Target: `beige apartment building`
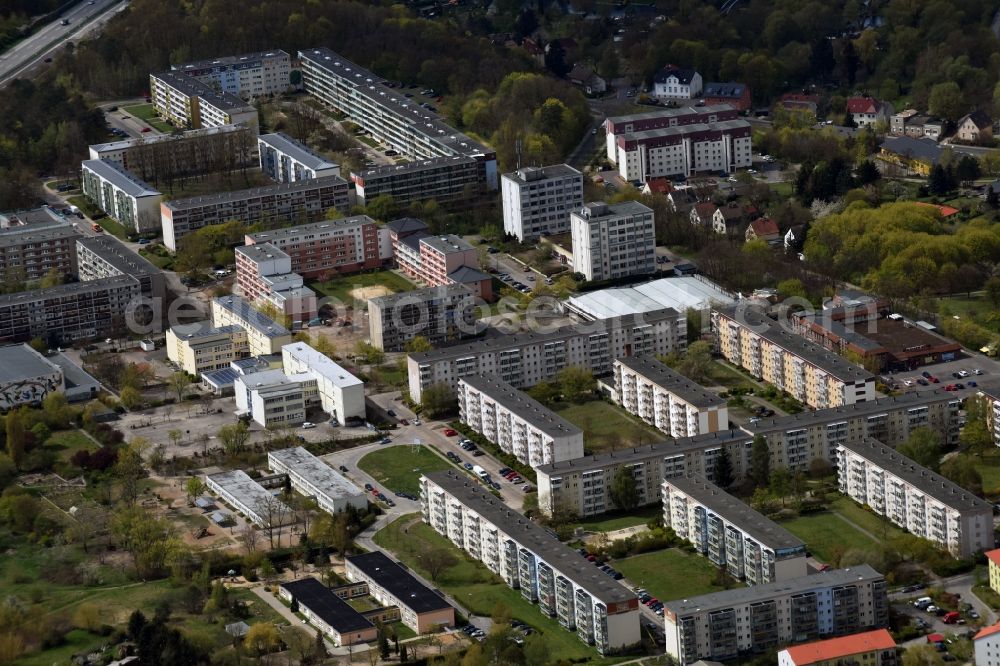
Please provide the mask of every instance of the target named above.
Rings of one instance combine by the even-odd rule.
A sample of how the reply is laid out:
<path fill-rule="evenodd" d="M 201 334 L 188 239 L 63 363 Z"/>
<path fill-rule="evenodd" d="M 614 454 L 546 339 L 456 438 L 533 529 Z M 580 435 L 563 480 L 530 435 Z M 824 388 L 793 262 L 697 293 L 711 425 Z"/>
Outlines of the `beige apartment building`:
<path fill-rule="evenodd" d="M 246 333 L 249 352 L 250 356 L 260 356 L 280 353 L 283 346 L 292 342 L 292 335 L 287 329 L 255 309 L 246 301 L 238 296 L 225 296 L 213 299 L 211 308 L 212 316 L 212 325 L 216 327 L 236 326 L 242 328 Z"/>
<path fill-rule="evenodd" d="M 231 325 L 214 328 L 209 320 L 190 324 L 172 326 L 166 333 L 166 348 L 168 358 L 190 376 L 200 377 L 202 373 L 229 368 L 232 361 L 249 356 L 249 347 L 246 331 L 239 326 Z"/>

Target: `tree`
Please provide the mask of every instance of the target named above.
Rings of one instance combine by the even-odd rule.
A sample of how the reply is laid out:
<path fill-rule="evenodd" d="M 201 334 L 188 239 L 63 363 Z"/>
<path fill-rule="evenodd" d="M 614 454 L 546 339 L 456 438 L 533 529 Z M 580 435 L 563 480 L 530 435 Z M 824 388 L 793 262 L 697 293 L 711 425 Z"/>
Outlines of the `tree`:
<path fill-rule="evenodd" d="M 928 101 L 928 110 L 930 114 L 955 123 L 967 111 L 967 105 L 958 83 L 951 80 L 934 85 L 931 89 Z"/>
<path fill-rule="evenodd" d="M 946 478 L 976 495 L 982 495 L 983 490 L 982 479 L 975 462 L 969 457 L 958 455 L 949 458 L 942 463 L 940 473 Z"/>
<path fill-rule="evenodd" d="M 735 482 L 731 458 L 727 447 L 722 446 L 715 462 L 714 477 L 714 483 L 724 490 L 728 488 Z"/>
<path fill-rule="evenodd" d="M 142 611 L 137 609 L 138 610 L 133 611 L 129 617 L 127 627 L 127 636 L 134 641 L 136 641 L 141 633 L 142 629 L 146 626 L 147 620 Z"/>
<path fill-rule="evenodd" d="M 244 637 L 244 645 L 255 654 L 258 656 L 262 656 L 276 650 L 279 646 L 281 641 L 276 627 L 273 623 L 267 622 L 260 622 L 251 626 Z"/>
<path fill-rule="evenodd" d="M 610 491 L 610 496 L 612 501 L 617 508 L 621 510 L 630 510 L 636 507 L 639 501 L 637 484 L 630 467 L 623 466 L 618 469 L 612 481 Z"/>
<path fill-rule="evenodd" d="M 942 164 L 935 164 L 932 168 L 928 177 L 928 190 L 931 194 L 941 196 L 947 194 L 951 189 L 951 180 L 947 170 Z"/>
<path fill-rule="evenodd" d="M 381 659 L 386 660 L 390 657 L 390 649 L 385 628 L 380 621 L 376 621 L 378 650 Z"/>
<path fill-rule="evenodd" d="M 866 159 L 856 168 L 856 178 L 858 185 L 863 186 L 873 183 L 881 178 L 881 174 L 875 165 L 871 160 Z"/>
<path fill-rule="evenodd" d="M 774 496 L 781 498 L 782 504 L 784 506 L 786 497 L 790 494 L 792 486 L 792 476 L 788 469 L 784 466 L 773 469 L 770 474 L 769 487 Z"/>
<path fill-rule="evenodd" d="M 567 366 L 558 373 L 556 378 L 560 386 L 563 397 L 568 401 L 577 402 L 582 401 L 584 397 L 592 393 L 596 388 L 596 381 L 591 370 L 578 366 Z"/>
<path fill-rule="evenodd" d="M 678 366 L 677 371 L 696 382 L 705 382 L 709 377 L 709 372 L 713 363 L 711 346 L 707 341 L 699 340 L 689 345 Z"/>
<path fill-rule="evenodd" d="M 185 372 L 179 371 L 171 374 L 167 381 L 167 385 L 176 393 L 178 402 L 182 401 L 188 389 L 192 382 L 189 376 Z"/>
<path fill-rule="evenodd" d="M 205 490 L 205 484 L 200 477 L 194 476 L 188 479 L 185 483 L 185 491 L 189 503 L 193 503 L 195 499 L 199 497 Z"/>
<path fill-rule="evenodd" d="M 531 397 L 543 405 L 550 406 L 559 398 L 559 390 L 553 383 L 546 381 L 542 381 L 537 384 L 526 391 Z"/>
<path fill-rule="evenodd" d="M 5 419 L 6 445 L 8 455 L 14 464 L 15 468 L 19 470 L 24 459 L 27 440 L 25 424 L 25 415 L 24 408 L 19 408 L 9 412 Z"/>
<path fill-rule="evenodd" d="M 1000 276 L 993 276 L 986 281 L 984 287 L 988 299 L 995 309 L 1000 309 Z"/>
<path fill-rule="evenodd" d="M 450 551 L 442 548 L 437 548 L 426 552 L 422 555 L 420 561 L 433 582 L 438 582 L 440 575 L 447 569 L 457 564 L 458 560 Z"/>
<path fill-rule="evenodd" d="M 968 155 L 963 155 L 958 161 L 955 167 L 955 177 L 963 184 L 968 185 L 980 177 L 981 171 L 979 162 L 975 157 Z"/>
<path fill-rule="evenodd" d="M 933 470 L 937 470 L 941 454 L 941 435 L 936 431 L 927 427 L 920 427 L 913 430 L 908 439 L 896 448 L 899 453 L 911 459 L 918 464 Z"/>
<path fill-rule="evenodd" d="M 248 522 L 243 527 L 238 534 L 238 539 L 246 551 L 247 555 L 251 555 L 257 551 L 259 540 L 259 534 L 256 526 Z"/>
<path fill-rule="evenodd" d="M 763 435 L 755 435 L 751 447 L 749 468 L 749 478 L 757 488 L 764 488 L 768 487 L 770 480 L 770 469 L 771 455 L 767 440 Z"/>
<path fill-rule="evenodd" d="M 263 528 L 267 535 L 272 549 L 276 547 L 275 541 L 277 536 L 278 545 L 280 546 L 280 537 L 281 529 L 289 515 L 289 508 L 281 499 L 269 494 L 260 499 L 257 503 L 255 510 L 262 520 L 264 525 Z"/>
<path fill-rule="evenodd" d="M 134 505 L 138 496 L 138 481 L 145 476 L 145 471 L 143 466 L 142 453 L 149 446 L 149 442 L 143 438 L 134 438 L 127 446 L 118 451 L 117 461 L 112 469 L 112 475 L 118 482 L 120 489 L 120 498 L 128 506 Z"/>
<path fill-rule="evenodd" d="M 376 197 L 365 206 L 366 213 L 377 220 L 386 221 L 394 219 L 399 212 L 399 206 L 391 195 L 385 194 Z"/>
<path fill-rule="evenodd" d="M 360 339 L 356 344 L 355 349 L 356 354 L 367 364 L 377 366 L 382 364 L 385 359 L 385 353 L 373 345 Z"/>
<path fill-rule="evenodd" d="M 902 666 L 944 666 L 945 663 L 936 649 L 929 645 L 916 645 L 906 649 L 902 658 Z"/>
<path fill-rule="evenodd" d="M 300 627 L 293 627 L 289 629 L 287 628 L 281 633 L 281 639 L 287 646 L 293 658 L 301 664 L 308 664 L 312 663 L 312 659 L 314 647 L 313 638 L 306 630 Z"/>
<path fill-rule="evenodd" d="M 422 391 L 421 398 L 421 406 L 424 413 L 431 418 L 436 418 L 453 413 L 457 410 L 457 399 L 452 389 L 447 383 L 442 382 L 433 384 Z"/>
<path fill-rule="evenodd" d="M 130 411 L 138 408 L 142 406 L 143 402 L 142 394 L 135 388 L 130 386 L 126 386 L 121 390 L 120 395 L 121 402 L 124 407 Z"/>
<path fill-rule="evenodd" d="M 249 428 L 245 422 L 241 420 L 235 423 L 224 426 L 218 431 L 217 435 L 223 446 L 224 450 L 228 456 L 232 457 L 242 453 L 250 437 L 250 432 Z"/>
<path fill-rule="evenodd" d="M 321 632 L 317 628 L 315 638 L 315 645 L 313 651 L 313 658 L 318 661 L 322 661 L 328 657 L 329 653 L 327 649 L 326 643 Z"/>
<path fill-rule="evenodd" d="M 418 335 L 409 341 L 405 346 L 405 351 L 411 353 L 419 353 L 433 350 L 433 346 L 426 337 Z"/>
<path fill-rule="evenodd" d="M 29 341 L 29 345 L 36 351 L 41 354 L 46 354 L 48 350 L 48 346 L 43 338 L 39 337 L 35 337 Z"/>

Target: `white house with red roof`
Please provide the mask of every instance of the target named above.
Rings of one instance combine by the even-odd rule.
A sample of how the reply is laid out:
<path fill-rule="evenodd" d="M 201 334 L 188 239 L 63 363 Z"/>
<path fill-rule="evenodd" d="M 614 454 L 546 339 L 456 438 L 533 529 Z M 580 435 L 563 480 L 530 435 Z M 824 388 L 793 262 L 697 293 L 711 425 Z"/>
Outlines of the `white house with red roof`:
<path fill-rule="evenodd" d="M 872 126 L 881 120 L 888 122 L 893 113 L 893 108 L 891 104 L 882 102 L 870 97 L 852 97 L 847 99 L 846 108 L 847 112 L 851 117 L 856 127 L 861 128 Z"/>
<path fill-rule="evenodd" d="M 776 221 L 768 217 L 762 217 L 752 221 L 748 226 L 745 235 L 745 240 L 748 241 L 759 239 L 766 241 L 777 240 L 780 236 L 780 230 Z"/>
<path fill-rule="evenodd" d="M 975 661 L 976 666 L 1000 666 L 1000 623 L 984 628 L 977 633 L 973 638 Z"/>
<path fill-rule="evenodd" d="M 788 647 L 778 653 L 778 666 L 831 666 L 837 664 L 867 664 L 873 666 L 892 666 L 897 663 L 896 654 L 896 644 L 891 635 L 885 628 Z"/>

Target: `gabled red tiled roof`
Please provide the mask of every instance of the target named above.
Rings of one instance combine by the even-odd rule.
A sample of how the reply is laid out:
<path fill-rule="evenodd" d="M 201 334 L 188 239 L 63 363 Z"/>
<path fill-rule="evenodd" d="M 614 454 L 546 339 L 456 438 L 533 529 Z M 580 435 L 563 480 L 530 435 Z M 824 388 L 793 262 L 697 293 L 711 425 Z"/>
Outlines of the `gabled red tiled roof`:
<path fill-rule="evenodd" d="M 973 638 L 973 640 L 978 640 L 997 633 L 1000 632 L 1000 623 L 984 628 L 977 633 Z"/>
<path fill-rule="evenodd" d="M 882 106 L 879 101 L 869 97 L 852 97 L 847 100 L 847 111 L 852 114 L 861 113 L 876 113 Z"/>
<path fill-rule="evenodd" d="M 779 228 L 776 222 L 770 218 L 760 218 L 750 223 L 758 239 L 760 237 L 771 235 L 777 235 L 779 232 Z"/>
<path fill-rule="evenodd" d="M 993 549 L 995 550 L 986 551 L 984 554 L 987 558 L 995 564 L 1000 566 L 1000 549 Z"/>
<path fill-rule="evenodd" d="M 876 650 L 894 649 L 896 645 L 889 632 L 884 629 L 872 631 L 835 638 L 786 648 L 787 652 L 796 666 L 801 666 L 827 660 L 832 660 Z"/>
<path fill-rule="evenodd" d="M 703 202 L 695 205 L 694 208 L 699 216 L 703 218 L 711 218 L 717 209 L 716 205 L 710 202 Z"/>
<path fill-rule="evenodd" d="M 656 177 L 647 179 L 646 183 L 651 193 L 656 194 L 667 194 L 674 190 L 669 179 L 661 177 Z"/>

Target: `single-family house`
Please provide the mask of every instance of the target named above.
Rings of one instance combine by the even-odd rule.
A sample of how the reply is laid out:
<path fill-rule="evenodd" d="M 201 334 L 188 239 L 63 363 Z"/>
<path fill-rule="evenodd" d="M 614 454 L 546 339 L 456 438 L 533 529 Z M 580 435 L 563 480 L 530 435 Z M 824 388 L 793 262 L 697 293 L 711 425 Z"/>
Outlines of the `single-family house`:
<path fill-rule="evenodd" d="M 653 177 L 647 179 L 642 189 L 642 193 L 646 195 L 661 195 L 665 196 L 674 191 L 673 184 L 668 178 L 662 177 Z"/>
<path fill-rule="evenodd" d="M 748 110 L 751 106 L 751 91 L 746 84 L 735 82 L 709 82 L 704 85 L 702 95 L 705 105 L 727 104 L 742 112 Z"/>
<path fill-rule="evenodd" d="M 993 134 L 993 123 L 991 118 L 985 113 L 981 111 L 976 111 L 965 116 L 958 121 L 955 138 L 964 142 L 974 143 L 987 138 L 992 138 Z"/>
<path fill-rule="evenodd" d="M 702 93 L 703 83 L 701 75 L 696 70 L 678 67 L 674 65 L 666 65 L 655 75 L 653 83 L 653 95 L 658 98 L 663 99 L 689 100 L 697 97 Z"/>
<path fill-rule="evenodd" d="M 597 75 L 591 67 L 583 64 L 577 64 L 570 72 L 567 77 L 572 84 L 582 88 L 587 95 L 594 95 L 603 94 L 607 89 L 607 82 L 601 77 Z"/>
<path fill-rule="evenodd" d="M 689 219 L 693 225 L 701 226 L 707 229 L 713 229 L 713 218 L 719 208 L 714 203 L 708 202 L 697 203 L 690 208 Z"/>
<path fill-rule="evenodd" d="M 892 106 L 870 97 L 852 97 L 847 99 L 847 111 L 856 127 L 861 128 L 873 126 L 880 120 L 888 122 L 891 114 L 892 116 Z"/>
<path fill-rule="evenodd" d="M 741 229 L 744 218 L 744 211 L 738 204 L 728 204 L 727 205 L 716 209 L 712 217 L 712 228 L 715 233 L 726 235 L 739 235 L 743 229 Z"/>
<path fill-rule="evenodd" d="M 792 225 L 784 235 L 783 240 L 785 251 L 800 251 L 804 243 L 806 235 L 806 229 L 805 225 Z"/>
<path fill-rule="evenodd" d="M 674 212 L 685 214 L 689 214 L 690 210 L 699 202 L 697 196 L 692 188 L 687 187 L 683 188 L 676 188 L 671 192 L 666 195 L 669 205 Z"/>
<path fill-rule="evenodd" d="M 759 239 L 770 242 L 780 238 L 780 231 L 777 222 L 770 218 L 766 217 L 762 217 L 754 220 L 749 224 L 745 233 L 745 240 L 748 241 Z"/>

